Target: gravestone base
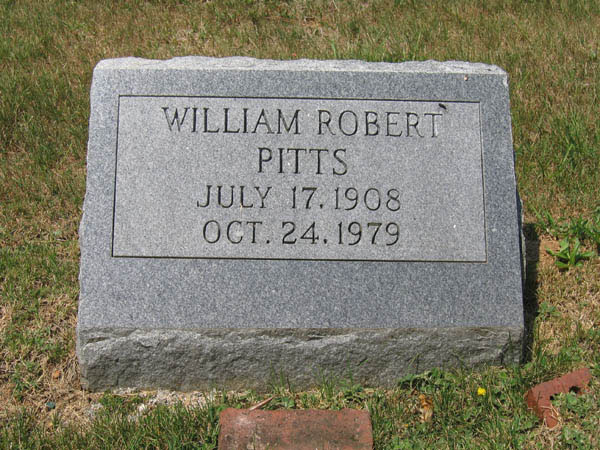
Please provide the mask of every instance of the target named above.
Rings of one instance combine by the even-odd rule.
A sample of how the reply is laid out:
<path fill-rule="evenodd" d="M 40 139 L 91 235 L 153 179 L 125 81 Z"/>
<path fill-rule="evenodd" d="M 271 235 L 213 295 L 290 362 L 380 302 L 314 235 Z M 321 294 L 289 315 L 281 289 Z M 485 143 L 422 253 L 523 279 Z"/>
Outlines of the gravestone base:
<path fill-rule="evenodd" d="M 283 375 L 296 388 L 316 385 L 323 376 L 348 377 L 371 386 L 393 386 L 399 377 L 437 367 L 469 367 L 484 364 L 516 364 L 521 360 L 523 340 L 522 265 L 520 213 L 514 168 L 507 73 L 495 66 L 458 62 L 369 63 L 358 61 L 270 61 L 241 58 L 184 57 L 162 62 L 128 58 L 101 61 L 94 70 L 87 161 L 87 186 L 80 232 L 81 262 L 77 346 L 83 385 L 90 390 L 133 387 L 153 389 L 250 388 L 262 390 Z"/>
<path fill-rule="evenodd" d="M 79 356 L 83 366 L 82 381 L 85 388 L 96 391 L 124 386 L 136 388 L 156 388 L 182 391 L 213 388 L 265 390 L 270 383 L 280 382 L 282 376 L 295 388 L 303 389 L 316 386 L 326 376 L 346 378 L 372 386 L 393 387 L 400 377 L 438 367 L 472 367 L 486 364 L 501 365 L 519 363 L 522 352 L 522 330 L 518 327 L 456 328 L 356 330 L 297 329 L 265 330 L 207 330 L 203 331 L 114 329 L 79 332 Z"/>

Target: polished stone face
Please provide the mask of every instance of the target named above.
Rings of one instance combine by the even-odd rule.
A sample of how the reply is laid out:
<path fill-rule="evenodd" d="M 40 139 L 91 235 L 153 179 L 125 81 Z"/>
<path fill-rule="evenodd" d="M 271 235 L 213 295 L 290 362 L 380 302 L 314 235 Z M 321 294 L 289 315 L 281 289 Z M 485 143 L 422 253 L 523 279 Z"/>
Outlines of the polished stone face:
<path fill-rule="evenodd" d="M 93 390 L 116 386 L 192 388 L 214 385 L 264 387 L 271 366 L 306 386 L 320 369 L 344 374 L 350 366 L 357 377 L 374 384 L 391 384 L 400 374 L 437 366 L 514 362 L 520 359 L 523 325 L 520 234 L 506 74 L 498 67 L 457 62 L 388 64 L 351 61 L 265 61 L 243 58 L 186 57 L 163 62 L 127 58 L 99 62 L 92 83 L 87 190 L 81 227 L 81 290 L 78 329 L 78 351 L 84 383 Z"/>
<path fill-rule="evenodd" d="M 480 107 L 478 102 L 434 102 L 386 100 L 299 99 L 228 97 L 121 96 L 119 101 L 113 257 L 240 258 L 304 260 L 429 261 L 486 262 Z"/>

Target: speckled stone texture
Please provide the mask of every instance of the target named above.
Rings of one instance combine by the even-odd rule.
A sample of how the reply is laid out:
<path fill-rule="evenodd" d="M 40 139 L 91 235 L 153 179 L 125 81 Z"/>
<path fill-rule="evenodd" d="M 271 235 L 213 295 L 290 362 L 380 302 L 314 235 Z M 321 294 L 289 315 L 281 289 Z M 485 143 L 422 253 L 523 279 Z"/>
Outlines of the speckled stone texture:
<path fill-rule="evenodd" d="M 284 373 L 295 387 L 313 386 L 324 372 L 342 376 L 351 373 L 356 381 L 390 387 L 400 376 L 437 367 L 519 363 L 522 354 L 523 324 L 520 212 L 514 170 L 507 74 L 496 66 L 458 62 L 367 63 L 356 61 L 269 61 L 241 58 L 184 57 L 161 62 L 130 58 L 100 61 L 92 81 L 86 194 L 80 232 L 81 260 L 77 350 L 84 387 L 95 390 L 123 387 L 193 390 L 212 387 L 265 389 L 272 378 Z M 402 210 L 373 211 L 361 203 L 355 210 L 336 209 L 333 189 L 353 185 L 362 193 L 373 186 L 385 195 L 390 188 L 399 188 Z M 296 175 L 293 158 L 277 164 L 278 148 L 302 148 L 345 149 L 346 175 L 335 177 L 345 167 L 324 151 L 321 170 L 313 158 Z M 208 184 L 246 186 L 245 202 L 229 209 L 197 207 Z M 332 119 L 332 134 L 318 129 L 320 108 L 339 114 L 346 110 L 358 111 L 358 134 L 346 136 Z M 247 107 L 250 126 L 270 119 L 270 126 L 259 125 L 256 133 L 225 134 L 217 115 L 203 116 L 204 107 L 218 113 L 229 107 L 231 130 L 242 129 L 241 108 Z M 305 210 L 306 196 L 299 199 L 294 215 L 289 212 L 291 186 L 317 186 L 312 210 Z M 280 108 L 290 124 L 291 113 L 298 109 L 299 134 L 276 132 L 272 114 Z M 342 227 L 344 244 L 338 244 L 337 223 L 361 222 L 365 235 L 356 247 L 347 244 L 353 237 Z M 238 220 L 247 225 L 223 229 L 220 242 L 206 243 L 218 235 L 201 227 L 209 219 L 225 224 Z M 291 235 L 304 245 L 282 245 L 282 221 L 297 221 L 300 232 Z M 393 135 L 368 136 L 367 122 L 375 117 L 364 112 L 372 110 Z M 257 150 L 262 146 L 272 149 L 273 171 L 259 171 Z M 319 241 L 298 240 L 311 220 L 316 224 Z M 187 107 L 190 114 L 175 133 L 172 111 Z M 248 197 L 249 191 L 272 186 L 262 210 L 260 196 Z M 375 244 L 366 223 L 379 221 L 384 224 Z M 397 223 L 399 240 L 391 246 L 396 228 L 386 235 L 385 224 Z M 261 221 L 265 224 L 251 231 L 248 221 Z M 193 127 L 193 107 L 197 114 L 196 131 Z M 386 111 L 398 112 L 386 122 Z M 258 115 L 261 107 L 267 111 L 263 120 Z M 238 245 L 223 240 L 245 239 Z M 341 123 L 351 133 L 352 122 Z"/>

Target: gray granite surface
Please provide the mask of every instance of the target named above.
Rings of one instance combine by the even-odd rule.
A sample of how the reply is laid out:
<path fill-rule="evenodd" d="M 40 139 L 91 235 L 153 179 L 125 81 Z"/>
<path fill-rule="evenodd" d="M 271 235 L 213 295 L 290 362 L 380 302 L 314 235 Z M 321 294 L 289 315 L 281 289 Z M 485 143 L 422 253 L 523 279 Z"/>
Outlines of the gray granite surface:
<path fill-rule="evenodd" d="M 87 188 L 80 231 L 81 255 L 77 348 L 84 387 L 95 390 L 123 387 L 193 389 L 213 386 L 265 388 L 270 374 L 284 372 L 296 386 L 310 386 L 323 371 L 341 375 L 351 372 L 359 382 L 389 386 L 401 375 L 438 366 L 517 363 L 520 359 L 523 331 L 521 246 L 506 72 L 494 66 L 459 62 L 368 63 L 357 61 L 267 61 L 244 58 L 184 57 L 161 62 L 129 58 L 100 61 L 94 72 L 91 93 Z"/>
<path fill-rule="evenodd" d="M 116 169 L 113 256 L 144 257 L 187 257 L 333 260 L 486 261 L 481 137 L 479 104 L 474 102 L 446 102 L 255 98 L 120 96 Z M 176 111 L 180 125 L 171 124 Z"/>

